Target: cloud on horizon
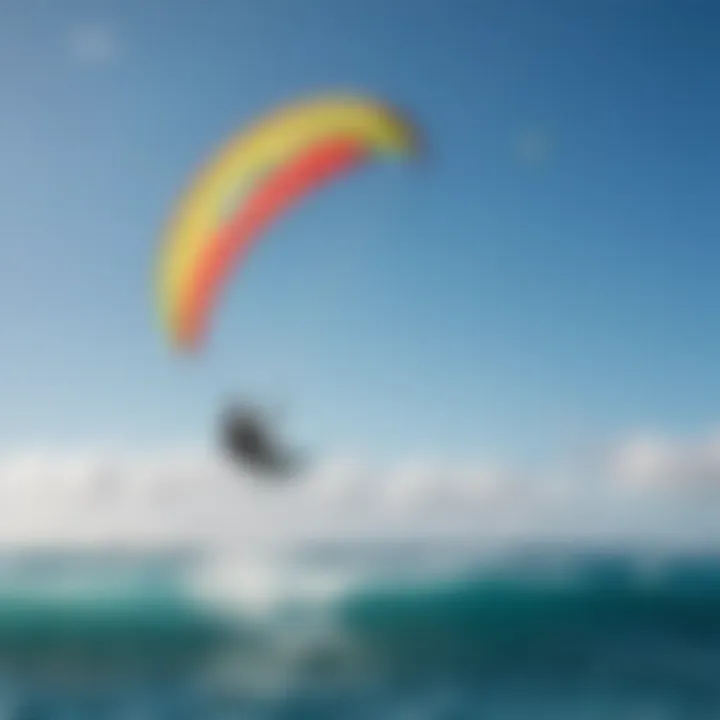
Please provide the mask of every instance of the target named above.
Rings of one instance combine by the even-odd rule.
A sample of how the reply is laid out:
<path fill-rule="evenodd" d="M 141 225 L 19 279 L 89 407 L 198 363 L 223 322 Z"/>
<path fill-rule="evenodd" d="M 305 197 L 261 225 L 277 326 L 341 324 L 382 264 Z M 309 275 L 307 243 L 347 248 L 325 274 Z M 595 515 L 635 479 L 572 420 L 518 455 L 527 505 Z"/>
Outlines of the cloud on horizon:
<path fill-rule="evenodd" d="M 208 451 L 171 450 L 142 453 L 118 450 L 71 451 L 60 449 L 16 451 L 0 456 L 0 543 L 121 543 L 188 545 L 240 543 L 248 539 L 416 538 L 458 536 L 488 539 L 557 538 L 719 539 L 720 500 L 720 433 L 686 441 L 638 432 L 618 441 L 599 454 L 529 471 L 507 466 L 410 460 L 382 469 L 353 456 L 327 457 L 297 481 L 281 487 L 247 478 Z"/>

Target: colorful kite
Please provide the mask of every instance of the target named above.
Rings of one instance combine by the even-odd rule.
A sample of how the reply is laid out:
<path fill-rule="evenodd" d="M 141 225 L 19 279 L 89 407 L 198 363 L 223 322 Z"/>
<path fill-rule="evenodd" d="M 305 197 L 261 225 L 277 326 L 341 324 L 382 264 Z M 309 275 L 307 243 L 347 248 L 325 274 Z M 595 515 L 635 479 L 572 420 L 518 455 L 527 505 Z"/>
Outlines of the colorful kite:
<path fill-rule="evenodd" d="M 380 156 L 402 156 L 415 154 L 418 139 L 409 123 L 389 107 L 372 99 L 332 95 L 284 107 L 234 136 L 193 180 L 172 218 L 161 249 L 157 279 L 157 297 L 162 323 L 174 347 L 187 351 L 200 347 L 206 335 L 208 324 L 222 288 L 256 241 L 272 222 L 310 192 L 362 163 Z"/>

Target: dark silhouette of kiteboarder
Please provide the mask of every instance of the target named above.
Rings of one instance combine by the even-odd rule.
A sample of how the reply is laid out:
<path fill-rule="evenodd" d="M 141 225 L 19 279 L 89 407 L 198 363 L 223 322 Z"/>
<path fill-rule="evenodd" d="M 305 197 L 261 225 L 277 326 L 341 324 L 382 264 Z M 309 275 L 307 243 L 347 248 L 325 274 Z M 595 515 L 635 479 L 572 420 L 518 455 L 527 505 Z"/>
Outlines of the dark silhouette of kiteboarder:
<path fill-rule="evenodd" d="M 259 409 L 246 405 L 235 404 L 225 409 L 220 418 L 220 440 L 222 448 L 231 459 L 255 472 L 278 477 L 292 474 L 297 468 L 298 463 L 296 455 L 280 444 L 271 432 L 267 419 Z"/>

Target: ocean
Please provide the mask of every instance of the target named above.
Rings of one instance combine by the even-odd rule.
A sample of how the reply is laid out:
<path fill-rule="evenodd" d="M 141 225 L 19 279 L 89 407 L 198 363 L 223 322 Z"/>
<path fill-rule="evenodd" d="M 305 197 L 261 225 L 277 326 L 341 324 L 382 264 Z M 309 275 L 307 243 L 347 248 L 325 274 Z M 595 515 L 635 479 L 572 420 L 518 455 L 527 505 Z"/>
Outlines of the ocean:
<path fill-rule="evenodd" d="M 0 717 L 16 720 L 51 718 L 324 719 L 643 720 L 720 719 L 720 554 L 694 552 L 618 551 L 532 545 L 493 551 L 472 546 L 389 542 L 384 543 L 316 544 L 303 547 L 206 552 L 6 551 L 0 558 Z"/>

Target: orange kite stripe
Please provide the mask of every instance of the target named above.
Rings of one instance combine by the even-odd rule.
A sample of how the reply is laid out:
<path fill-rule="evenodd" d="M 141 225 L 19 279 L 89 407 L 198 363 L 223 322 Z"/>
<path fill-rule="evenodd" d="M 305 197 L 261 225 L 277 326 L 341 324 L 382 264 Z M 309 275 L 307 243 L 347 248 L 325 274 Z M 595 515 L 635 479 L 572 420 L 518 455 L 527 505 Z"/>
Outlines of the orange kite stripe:
<path fill-rule="evenodd" d="M 178 342 L 186 350 L 196 349 L 207 332 L 208 319 L 221 291 L 236 265 L 251 248 L 255 239 L 276 217 L 318 186 L 357 164 L 370 153 L 369 149 L 357 139 L 342 136 L 323 140 L 304 151 L 263 180 L 233 217 L 219 229 L 208 244 L 197 265 L 188 290 L 182 300 L 180 308 Z"/>

